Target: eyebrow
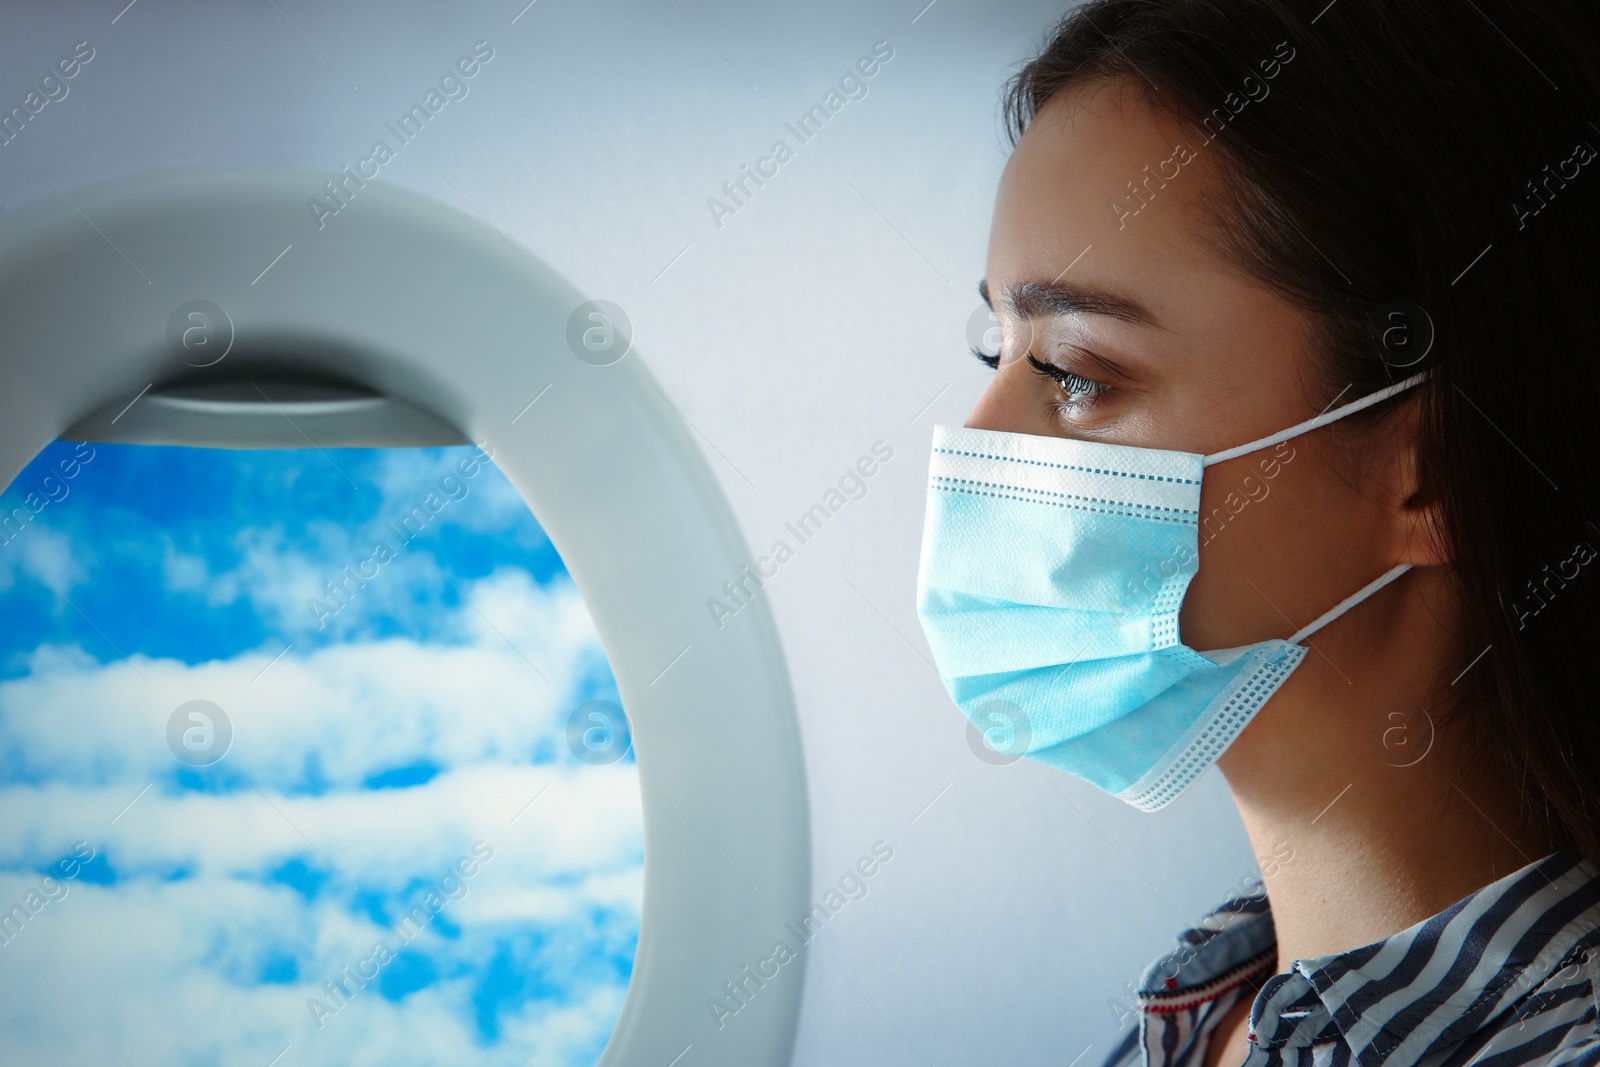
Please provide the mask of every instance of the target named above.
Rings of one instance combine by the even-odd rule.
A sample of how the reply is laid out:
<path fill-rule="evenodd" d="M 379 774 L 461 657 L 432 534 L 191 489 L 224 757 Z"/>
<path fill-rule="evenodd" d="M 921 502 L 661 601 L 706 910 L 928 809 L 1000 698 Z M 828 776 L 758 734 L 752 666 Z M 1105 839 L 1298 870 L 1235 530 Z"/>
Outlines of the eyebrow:
<path fill-rule="evenodd" d="M 1025 281 L 1009 284 L 1005 291 L 1006 306 L 1014 316 L 1022 319 L 1073 314 L 1095 314 L 1104 315 L 1138 325 L 1157 327 L 1159 323 L 1146 307 L 1136 301 L 1090 286 L 1071 283 L 1048 283 Z M 986 278 L 978 282 L 977 289 L 985 304 L 993 311 Z"/>

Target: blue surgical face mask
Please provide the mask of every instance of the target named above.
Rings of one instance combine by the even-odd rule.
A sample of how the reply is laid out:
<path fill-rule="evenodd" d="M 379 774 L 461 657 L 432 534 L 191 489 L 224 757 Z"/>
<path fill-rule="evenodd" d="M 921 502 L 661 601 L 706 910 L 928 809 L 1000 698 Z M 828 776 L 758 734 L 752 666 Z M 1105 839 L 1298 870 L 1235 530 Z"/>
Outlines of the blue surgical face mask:
<path fill-rule="evenodd" d="M 1214 762 L 1308 653 L 1302 640 L 1400 575 L 1411 565 L 1400 563 L 1289 637 L 1201 653 L 1181 643 L 1177 616 L 1187 587 L 1197 570 L 1201 485 L 1204 467 L 1277 444 L 1411 388 L 1427 377 L 1429 370 L 1271 436 L 1212 455 L 959 427 L 935 426 L 918 583 L 918 613 L 939 673 L 955 703 L 998 750 L 1031 758 L 1075 775 L 1147 811 L 1169 804 Z"/>

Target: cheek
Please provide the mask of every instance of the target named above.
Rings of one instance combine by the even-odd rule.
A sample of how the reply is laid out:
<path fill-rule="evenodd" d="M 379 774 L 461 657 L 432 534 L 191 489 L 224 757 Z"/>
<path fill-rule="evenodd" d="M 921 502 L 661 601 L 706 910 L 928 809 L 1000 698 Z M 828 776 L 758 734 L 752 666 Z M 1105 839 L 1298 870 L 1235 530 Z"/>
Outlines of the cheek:
<path fill-rule="evenodd" d="M 1262 480 L 1253 454 L 1207 468 L 1201 494 L 1200 564 L 1180 611 L 1180 636 L 1184 643 L 1198 650 L 1228 648 L 1288 636 L 1366 584 L 1389 566 L 1382 553 L 1388 546 L 1381 511 L 1336 476 L 1305 437 L 1295 440 L 1296 456 L 1265 484 L 1270 490 L 1263 500 L 1251 500 L 1244 487 L 1246 475 Z"/>

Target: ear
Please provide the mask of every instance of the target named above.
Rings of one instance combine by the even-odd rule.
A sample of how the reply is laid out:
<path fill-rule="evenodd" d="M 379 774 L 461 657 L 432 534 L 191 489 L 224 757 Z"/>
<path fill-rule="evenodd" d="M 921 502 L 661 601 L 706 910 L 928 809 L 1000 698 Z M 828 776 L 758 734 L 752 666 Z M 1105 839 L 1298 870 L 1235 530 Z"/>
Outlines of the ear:
<path fill-rule="evenodd" d="M 1380 484 L 1380 502 L 1391 515 L 1394 542 L 1391 556 L 1395 563 L 1409 563 L 1418 568 L 1450 563 L 1452 557 L 1445 542 L 1437 487 L 1431 473 L 1422 463 L 1418 440 L 1420 397 L 1414 394 L 1397 407 L 1386 422 L 1389 429 L 1382 438 L 1382 468 L 1377 480 Z"/>

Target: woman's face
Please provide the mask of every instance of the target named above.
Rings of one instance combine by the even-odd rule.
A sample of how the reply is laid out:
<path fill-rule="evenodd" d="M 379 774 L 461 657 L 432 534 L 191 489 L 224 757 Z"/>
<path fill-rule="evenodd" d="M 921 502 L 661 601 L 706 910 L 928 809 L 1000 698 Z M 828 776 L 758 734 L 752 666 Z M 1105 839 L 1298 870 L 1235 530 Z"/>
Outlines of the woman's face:
<path fill-rule="evenodd" d="M 1258 439 L 1318 414 L 1323 405 L 1308 396 L 1312 356 L 1308 316 L 1249 278 L 1206 242 L 1206 202 L 1226 182 L 1219 145 L 1205 145 L 1193 125 L 1156 111 L 1125 81 L 1059 92 L 1039 112 L 1015 147 L 1001 179 L 993 218 L 984 286 L 1002 333 L 1001 363 L 966 426 L 1208 454 Z M 1390 511 L 1348 484 L 1352 458 L 1379 459 L 1373 472 L 1396 471 L 1394 448 L 1334 462 L 1330 428 L 1205 468 L 1201 494 L 1200 565 L 1179 615 L 1181 640 L 1197 650 L 1224 648 L 1291 634 L 1401 560 L 1404 533 Z M 1061 373 L 1063 382 L 1030 364 L 1029 355 Z"/>

